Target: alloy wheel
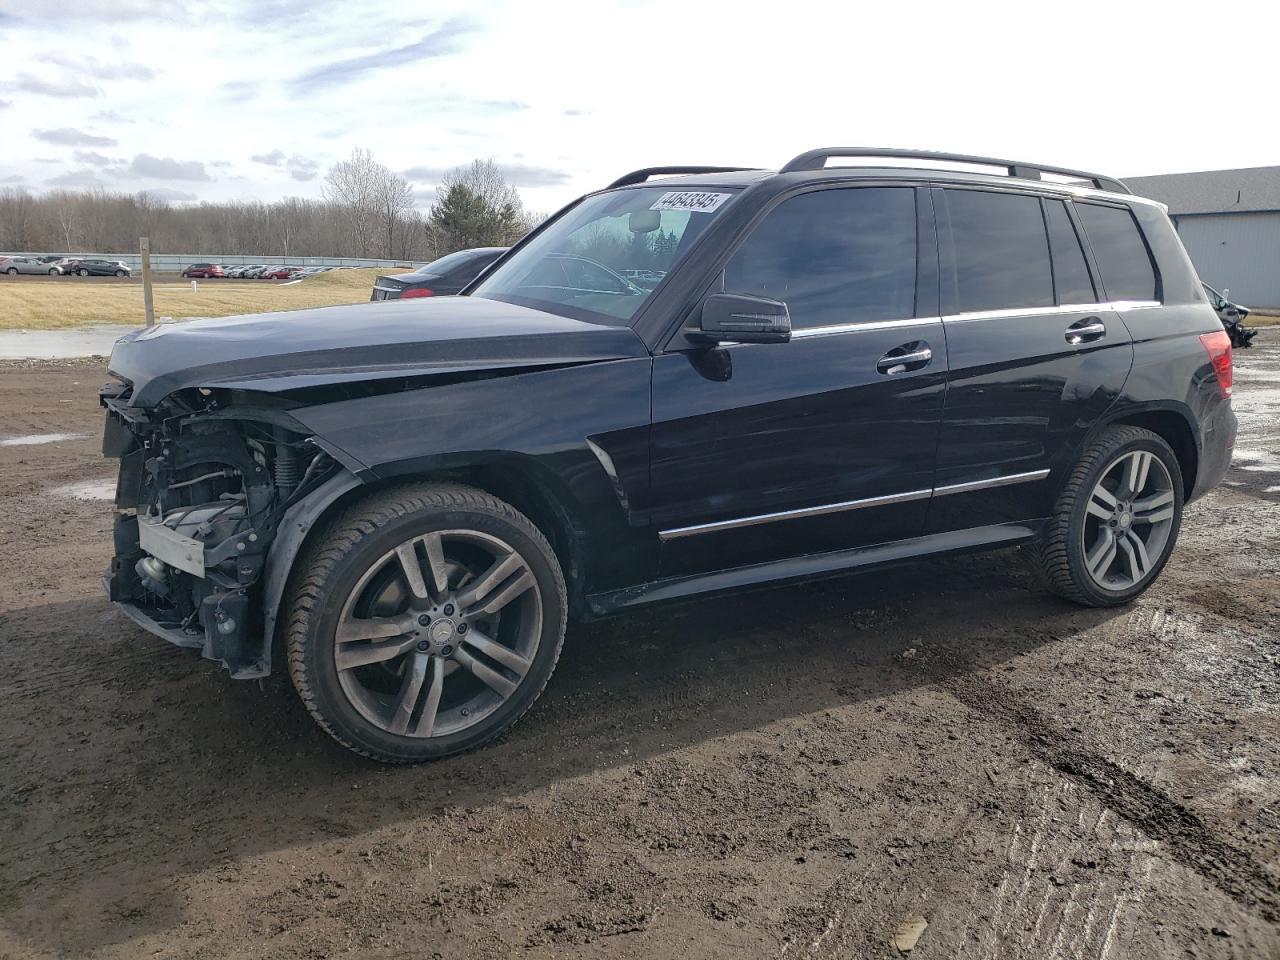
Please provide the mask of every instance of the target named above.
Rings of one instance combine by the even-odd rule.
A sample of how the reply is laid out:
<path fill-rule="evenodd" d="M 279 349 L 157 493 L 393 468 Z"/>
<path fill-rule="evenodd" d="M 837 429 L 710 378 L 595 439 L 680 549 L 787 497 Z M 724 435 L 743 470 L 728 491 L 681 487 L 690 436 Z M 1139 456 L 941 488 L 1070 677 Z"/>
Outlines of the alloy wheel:
<path fill-rule="evenodd" d="M 1103 471 L 1090 494 L 1081 533 L 1084 564 L 1092 580 L 1103 589 L 1116 591 L 1129 589 L 1141 582 L 1159 563 L 1169 545 L 1175 514 L 1175 495 L 1172 479 L 1162 459 L 1148 450 L 1134 450 L 1120 456 Z"/>
<path fill-rule="evenodd" d="M 365 571 L 347 597 L 334 636 L 333 655 L 341 689 L 353 707 L 369 722 L 390 733 L 417 738 L 439 737 L 457 733 L 482 722 L 513 696 L 533 664 L 542 633 L 543 603 L 528 561 L 504 540 L 480 531 L 454 529 L 414 536 L 382 556 Z"/>

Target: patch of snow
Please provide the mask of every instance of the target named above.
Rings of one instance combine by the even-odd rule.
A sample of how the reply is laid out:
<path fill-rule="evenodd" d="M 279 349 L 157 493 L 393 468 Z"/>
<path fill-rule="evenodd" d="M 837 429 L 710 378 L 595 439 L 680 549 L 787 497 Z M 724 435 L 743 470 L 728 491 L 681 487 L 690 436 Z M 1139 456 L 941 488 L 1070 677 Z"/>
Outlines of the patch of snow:
<path fill-rule="evenodd" d="M 67 440 L 80 439 L 86 436 L 82 434 L 66 433 L 49 433 L 15 437 L 0 440 L 0 446 L 15 446 L 36 445 L 61 442 Z"/>
<path fill-rule="evenodd" d="M 116 481 L 113 477 L 101 480 L 91 480 L 68 484 L 55 488 L 52 492 L 56 495 L 68 497 L 83 501 L 109 501 L 114 499 L 116 492 Z"/>

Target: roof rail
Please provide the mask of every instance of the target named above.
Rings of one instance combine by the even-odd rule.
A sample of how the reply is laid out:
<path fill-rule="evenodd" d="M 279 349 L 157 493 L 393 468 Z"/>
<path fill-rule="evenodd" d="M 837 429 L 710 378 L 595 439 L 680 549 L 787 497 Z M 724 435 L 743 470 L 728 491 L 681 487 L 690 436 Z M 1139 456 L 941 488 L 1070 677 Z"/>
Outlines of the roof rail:
<path fill-rule="evenodd" d="M 823 169 L 828 159 L 835 157 L 875 157 L 925 160 L 1002 167 L 1006 169 L 1008 176 L 1039 181 L 1042 173 L 1071 177 L 1090 183 L 1098 189 L 1119 193 L 1132 194 L 1131 190 L 1120 180 L 1095 173 L 997 158 L 938 152 L 888 148 L 851 147 L 847 148 L 818 148 L 798 155 L 781 168 L 780 173 Z"/>
<path fill-rule="evenodd" d="M 694 174 L 734 172 L 759 169 L 748 167 L 714 166 L 660 166 L 635 170 L 612 182 L 607 189 L 615 188 L 644 182 L 652 177 L 666 175 Z"/>

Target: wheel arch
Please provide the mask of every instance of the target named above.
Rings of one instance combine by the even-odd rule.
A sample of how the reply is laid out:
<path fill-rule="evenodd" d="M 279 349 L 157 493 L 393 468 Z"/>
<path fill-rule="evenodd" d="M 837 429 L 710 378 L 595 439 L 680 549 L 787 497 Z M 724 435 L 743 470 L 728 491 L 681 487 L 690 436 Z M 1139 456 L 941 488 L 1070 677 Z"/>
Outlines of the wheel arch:
<path fill-rule="evenodd" d="M 1190 500 L 1194 493 L 1199 469 L 1200 451 L 1195 427 L 1190 412 L 1180 405 L 1171 403 L 1147 405 L 1114 410 L 1088 433 L 1077 447 L 1076 456 L 1100 431 L 1109 427 L 1130 425 L 1147 429 L 1161 437 L 1172 449 L 1178 461 L 1183 484 L 1184 498 Z"/>
<path fill-rule="evenodd" d="M 433 482 L 462 483 L 502 499 L 526 516 L 549 541 L 565 576 L 571 616 L 583 611 L 588 555 L 584 534 L 572 523 L 571 496 L 550 471 L 531 458 L 513 453 L 460 462 L 443 462 L 436 467 L 382 477 L 359 476 L 345 470 L 326 482 L 305 500 L 291 508 L 283 518 L 269 553 L 263 577 L 262 608 L 263 613 L 262 662 L 270 663 L 282 612 L 280 607 L 299 557 L 327 522 L 356 503 L 392 487 Z"/>

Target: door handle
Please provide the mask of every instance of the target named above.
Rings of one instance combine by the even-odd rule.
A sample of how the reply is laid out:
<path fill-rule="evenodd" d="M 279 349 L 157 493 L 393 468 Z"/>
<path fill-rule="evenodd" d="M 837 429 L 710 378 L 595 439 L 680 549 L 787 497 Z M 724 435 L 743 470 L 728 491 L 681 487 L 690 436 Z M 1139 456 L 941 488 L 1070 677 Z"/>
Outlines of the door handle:
<path fill-rule="evenodd" d="M 1065 338 L 1068 343 L 1075 345 L 1100 339 L 1105 336 L 1106 330 L 1105 324 L 1097 316 L 1084 318 L 1070 325 L 1065 332 Z"/>
<path fill-rule="evenodd" d="M 913 370 L 921 369 L 932 360 L 932 351 L 928 343 L 921 341 L 913 341 L 890 350 L 879 359 L 876 366 L 878 372 L 885 375 L 894 375 Z"/>

